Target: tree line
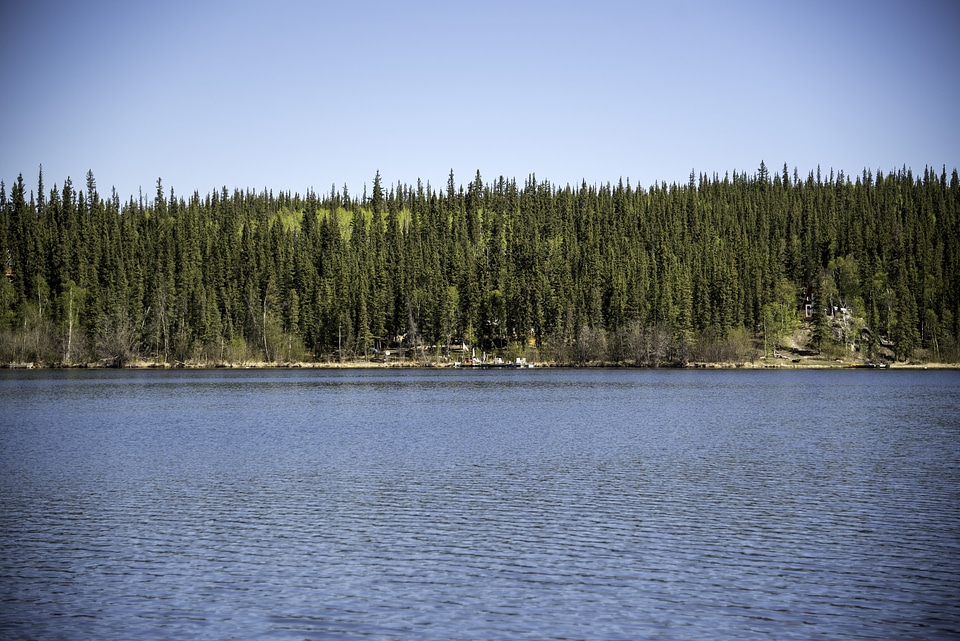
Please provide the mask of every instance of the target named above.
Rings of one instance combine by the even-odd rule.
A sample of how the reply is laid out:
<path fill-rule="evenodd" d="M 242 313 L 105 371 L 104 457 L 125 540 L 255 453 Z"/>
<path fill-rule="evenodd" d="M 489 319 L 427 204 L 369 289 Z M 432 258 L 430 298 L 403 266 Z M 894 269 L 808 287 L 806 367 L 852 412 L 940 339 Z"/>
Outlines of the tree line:
<path fill-rule="evenodd" d="M 0 181 L 0 361 L 66 365 L 99 362 L 213 363 L 326 361 L 370 358 L 393 348 L 413 359 L 458 359 L 464 347 L 512 358 L 536 350 L 540 359 L 563 363 L 612 362 L 646 365 L 684 364 L 692 360 L 742 360 L 756 343 L 772 354 L 803 319 L 808 321 L 814 346 L 825 353 L 957 361 L 960 326 L 960 186 L 956 169 L 861 174 L 772 172 L 762 162 L 757 172 L 706 176 L 692 172 L 686 184 L 557 186 L 531 175 L 522 183 L 502 177 L 485 183 L 479 173 L 464 187 L 451 172 L 445 187 L 383 183 L 378 172 L 360 197 L 333 186 L 328 194 L 223 189 L 183 198 L 158 180 L 153 198 L 101 196 L 91 171 L 79 189 L 70 178 L 46 190 L 41 167 L 35 190 L 19 175 L 9 188 Z"/>

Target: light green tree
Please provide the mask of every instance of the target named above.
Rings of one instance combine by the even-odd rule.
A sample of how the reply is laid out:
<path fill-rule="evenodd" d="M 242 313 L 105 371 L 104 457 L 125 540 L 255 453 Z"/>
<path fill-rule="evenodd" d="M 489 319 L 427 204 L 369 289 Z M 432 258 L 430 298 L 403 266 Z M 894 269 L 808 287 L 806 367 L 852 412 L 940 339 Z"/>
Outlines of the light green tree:
<path fill-rule="evenodd" d="M 797 288 L 787 278 L 781 278 L 775 287 L 773 300 L 765 305 L 762 310 L 763 330 L 765 341 L 765 355 L 779 356 L 778 347 L 783 347 L 787 338 L 799 327 L 799 319 L 797 311 L 796 298 Z"/>

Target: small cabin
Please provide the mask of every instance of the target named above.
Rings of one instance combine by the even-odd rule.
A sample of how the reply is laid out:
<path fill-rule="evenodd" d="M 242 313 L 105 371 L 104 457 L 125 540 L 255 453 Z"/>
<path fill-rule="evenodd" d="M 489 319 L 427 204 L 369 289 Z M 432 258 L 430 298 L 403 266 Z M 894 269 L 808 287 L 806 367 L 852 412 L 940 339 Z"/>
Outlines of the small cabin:
<path fill-rule="evenodd" d="M 814 299 L 813 292 L 811 287 L 806 287 L 804 290 L 804 300 L 803 307 L 805 318 L 810 318 L 813 316 L 814 304 Z"/>

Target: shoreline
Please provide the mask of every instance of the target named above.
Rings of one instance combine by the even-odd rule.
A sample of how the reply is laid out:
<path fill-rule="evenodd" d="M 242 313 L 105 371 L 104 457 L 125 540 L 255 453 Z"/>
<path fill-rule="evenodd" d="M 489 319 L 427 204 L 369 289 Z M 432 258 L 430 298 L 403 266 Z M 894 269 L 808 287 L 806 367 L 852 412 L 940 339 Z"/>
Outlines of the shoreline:
<path fill-rule="evenodd" d="M 21 370 L 68 370 L 91 369 L 171 370 L 178 369 L 200 370 L 335 369 L 455 369 L 467 370 L 490 369 L 518 369 L 500 364 L 457 365 L 452 363 L 429 362 L 425 363 L 358 361 L 332 362 L 301 362 L 279 363 L 257 362 L 233 363 L 161 363 L 146 361 L 135 361 L 119 365 L 112 363 L 49 364 L 27 363 L 0 363 L 0 369 Z M 767 362 L 759 360 L 748 362 L 690 362 L 684 365 L 664 365 L 659 367 L 641 366 L 625 363 L 610 363 L 598 362 L 583 364 L 545 362 L 530 365 L 529 369 L 604 369 L 685 370 L 828 370 L 863 369 L 945 370 L 960 369 L 960 363 L 926 362 L 895 362 L 889 363 L 835 362 L 813 359 L 782 360 Z"/>

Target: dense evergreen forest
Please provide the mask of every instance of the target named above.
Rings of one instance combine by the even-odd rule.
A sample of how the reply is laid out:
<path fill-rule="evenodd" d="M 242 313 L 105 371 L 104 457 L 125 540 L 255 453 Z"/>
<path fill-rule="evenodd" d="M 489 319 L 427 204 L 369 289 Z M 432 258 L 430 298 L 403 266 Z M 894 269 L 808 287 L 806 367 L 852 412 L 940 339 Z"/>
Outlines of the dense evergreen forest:
<path fill-rule="evenodd" d="M 960 187 L 957 171 L 911 170 L 859 175 L 770 172 L 762 162 L 757 172 L 709 177 L 692 173 L 687 184 L 660 184 L 644 189 L 625 184 L 558 186 L 531 176 L 523 183 L 501 177 L 486 184 L 479 174 L 463 188 L 451 172 L 446 188 L 383 184 L 378 173 L 360 198 L 335 187 L 326 195 L 227 190 L 182 197 L 158 181 L 152 198 L 102 197 L 91 171 L 79 190 L 69 178 L 47 190 L 41 169 L 35 190 L 18 177 L 9 187 L 0 182 L 0 254 L 6 273 L 0 280 L 0 362 L 57 365 L 100 363 L 282 363 L 382 358 L 387 349 L 412 361 L 460 360 L 463 348 L 510 358 L 531 355 L 557 363 L 604 362 L 655 366 L 772 356 L 799 327 L 807 328 L 814 349 L 835 358 L 957 361 L 960 324 Z"/>

